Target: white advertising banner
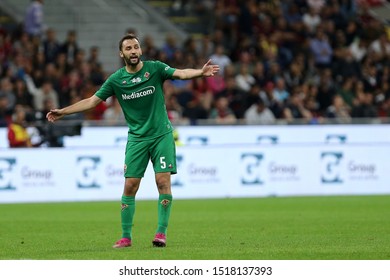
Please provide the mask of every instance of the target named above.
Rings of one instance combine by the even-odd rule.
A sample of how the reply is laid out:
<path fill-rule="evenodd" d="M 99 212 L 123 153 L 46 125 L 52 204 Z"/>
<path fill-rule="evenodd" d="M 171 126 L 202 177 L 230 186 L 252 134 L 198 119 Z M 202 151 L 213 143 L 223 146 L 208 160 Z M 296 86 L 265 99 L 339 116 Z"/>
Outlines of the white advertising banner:
<path fill-rule="evenodd" d="M 205 198 L 322 195 L 339 195 L 390 194 L 390 166 L 388 162 L 390 155 L 390 143 L 388 144 L 366 145 L 361 144 L 349 145 L 266 145 L 186 146 L 177 148 L 178 174 L 172 176 L 172 185 L 174 197 L 180 199 Z M 124 151 L 123 147 L 106 147 L 102 148 L 64 148 L 4 149 L 0 150 L 0 203 L 29 202 L 83 201 L 120 200 L 124 184 L 123 171 Z M 138 199 L 154 199 L 158 196 L 152 167 L 149 165 L 137 196 Z"/>
<path fill-rule="evenodd" d="M 237 144 L 321 144 L 332 144 L 381 143 L 390 143 L 390 125 L 386 124 L 378 125 L 298 125 L 284 126 L 280 125 L 272 126 L 181 126 L 177 127 L 181 142 L 186 145 L 214 145 Z M 89 127 L 87 126 L 82 128 L 80 136 L 66 136 L 63 138 L 65 147 L 124 147 L 127 140 L 128 127 Z M 6 128 L 0 128 L 0 148 L 7 148 L 8 144 L 6 132 Z"/>

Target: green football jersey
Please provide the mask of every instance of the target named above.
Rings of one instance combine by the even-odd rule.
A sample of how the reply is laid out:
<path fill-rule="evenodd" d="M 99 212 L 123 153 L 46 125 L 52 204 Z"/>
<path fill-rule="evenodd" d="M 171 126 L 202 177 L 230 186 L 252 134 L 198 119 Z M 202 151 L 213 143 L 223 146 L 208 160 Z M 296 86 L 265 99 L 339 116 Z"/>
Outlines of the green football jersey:
<path fill-rule="evenodd" d="M 118 70 L 109 77 L 102 86 L 94 95 L 105 101 L 109 97 L 115 95 L 121 106 L 126 120 L 129 127 L 128 140 L 139 140 L 156 138 L 173 130 L 166 109 L 163 88 L 164 80 L 171 79 L 175 69 L 159 61 L 144 61 L 142 69 L 136 73 L 131 74 L 127 72 L 125 67 Z"/>

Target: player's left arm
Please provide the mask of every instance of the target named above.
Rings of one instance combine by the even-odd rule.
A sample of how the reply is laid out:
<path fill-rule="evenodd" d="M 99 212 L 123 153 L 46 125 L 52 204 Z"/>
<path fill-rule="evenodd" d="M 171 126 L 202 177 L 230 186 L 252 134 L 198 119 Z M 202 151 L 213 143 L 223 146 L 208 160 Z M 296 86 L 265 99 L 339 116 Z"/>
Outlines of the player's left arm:
<path fill-rule="evenodd" d="M 211 64 L 211 60 L 210 60 L 201 68 L 203 69 L 176 69 L 173 74 L 172 77 L 174 79 L 183 79 L 181 80 L 191 79 L 199 77 L 207 77 L 214 76 L 219 70 L 220 69 L 218 65 L 215 65 Z"/>

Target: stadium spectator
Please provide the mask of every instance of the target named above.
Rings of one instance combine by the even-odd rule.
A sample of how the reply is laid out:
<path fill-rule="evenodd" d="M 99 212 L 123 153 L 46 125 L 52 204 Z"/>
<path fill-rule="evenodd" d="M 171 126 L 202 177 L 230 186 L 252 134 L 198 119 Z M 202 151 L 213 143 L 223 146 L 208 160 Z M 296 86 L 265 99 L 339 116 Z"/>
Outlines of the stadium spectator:
<path fill-rule="evenodd" d="M 211 108 L 211 104 L 214 98 L 213 94 L 208 86 L 207 82 L 205 78 L 199 78 L 194 80 L 193 81 L 192 89 L 193 91 L 193 97 L 191 101 L 195 100 L 200 101 L 198 100 L 202 100 L 203 106 L 205 106 L 205 109 L 208 110 Z"/>
<path fill-rule="evenodd" d="M 293 89 L 293 91 L 291 95 L 286 102 L 286 106 L 285 106 L 283 114 L 287 121 L 291 122 L 295 120 L 299 120 L 310 121 L 313 117 L 311 113 L 304 105 L 304 96 L 301 94 L 299 85 Z"/>
<path fill-rule="evenodd" d="M 312 115 L 312 122 L 322 123 L 323 121 L 323 117 L 319 112 L 319 103 L 317 99 L 318 91 L 318 87 L 312 84 L 311 84 L 306 83 L 301 86 L 302 91 L 303 91 L 305 96 L 304 99 L 304 107 L 308 110 L 309 110 Z"/>
<path fill-rule="evenodd" d="M 217 1 L 215 7 L 215 21 L 216 19 L 214 34 L 214 42 L 215 46 L 221 44 L 228 50 L 232 48 L 234 44 L 237 40 L 238 18 L 240 12 L 238 0 L 224 0 L 220 1 Z"/>
<path fill-rule="evenodd" d="M 32 147 L 30 136 L 27 130 L 26 113 L 22 106 L 16 106 L 14 112 L 12 116 L 12 122 L 8 126 L 8 132 L 7 134 L 9 146 L 11 148 L 25 148 Z"/>
<path fill-rule="evenodd" d="M 65 41 L 61 44 L 61 47 L 60 52 L 64 54 L 65 56 L 66 63 L 72 67 L 75 62 L 77 54 L 79 51 L 79 46 L 77 40 L 77 34 L 76 30 L 69 30 L 66 37 Z"/>
<path fill-rule="evenodd" d="M 8 103 L 8 99 L 5 94 L 4 94 L 0 92 L 0 127 L 7 127 L 8 123 L 10 123 L 12 114 L 12 110 L 10 109 L 9 108 Z"/>
<path fill-rule="evenodd" d="M 334 1 L 334 0 L 333 1 L 329 1 L 329 3 L 327 3 L 327 8 L 328 10 L 326 18 L 327 21 L 331 21 L 333 23 L 336 30 L 344 30 L 347 24 L 347 20 L 342 10 L 338 0 Z"/>
<path fill-rule="evenodd" d="M 239 71 L 235 77 L 236 85 L 238 89 L 244 91 L 244 92 L 248 92 L 250 90 L 251 86 L 255 84 L 256 81 L 252 74 L 250 73 L 249 69 L 249 65 L 246 63 L 242 63 L 239 67 Z"/>
<path fill-rule="evenodd" d="M 28 6 L 26 10 L 26 12 L 24 20 L 24 30 L 29 36 L 34 37 L 34 36 L 41 37 L 43 34 L 45 28 L 44 23 L 44 14 L 43 5 L 44 1 L 42 0 L 32 0 L 30 4 Z"/>
<path fill-rule="evenodd" d="M 180 124 L 182 121 L 182 113 L 183 109 L 181 105 L 178 102 L 176 96 L 171 94 L 171 95 L 165 97 L 166 101 L 165 100 L 167 113 L 168 114 L 168 118 L 171 122 L 173 124 Z M 192 100 L 188 100 L 186 104 L 187 107 L 187 104 Z M 192 99 L 192 94 L 191 97 Z"/>
<path fill-rule="evenodd" d="M 179 48 L 176 38 L 172 33 L 168 33 L 166 36 L 165 41 L 160 51 L 166 54 L 167 63 L 168 61 L 170 64 L 174 57 L 174 54 Z"/>
<path fill-rule="evenodd" d="M 336 94 L 333 98 L 332 105 L 329 106 L 326 110 L 324 117 L 331 119 L 336 119 L 337 124 L 338 123 L 349 123 L 351 119 L 349 107 L 345 104 L 343 98 L 339 95 Z"/>
<path fill-rule="evenodd" d="M 193 87 L 193 82 L 190 80 L 171 80 L 173 81 L 168 81 L 166 82 L 167 86 L 171 85 L 171 90 L 176 100 L 181 107 L 186 107 L 187 103 L 192 100 L 193 94 L 194 94 Z"/>
<path fill-rule="evenodd" d="M 0 65 L 7 65 L 12 57 L 13 52 L 14 50 L 13 49 L 11 35 L 6 33 L 7 32 L 0 32 Z M 1 71 L 0 73 L 1 75 Z"/>
<path fill-rule="evenodd" d="M 37 88 L 34 82 L 29 75 L 25 75 L 25 81 L 29 92 L 33 97 L 33 102 L 35 110 L 42 111 L 44 107 L 44 103 L 45 99 L 51 99 L 55 107 L 59 107 L 59 101 L 58 94 L 54 89 L 52 83 L 48 80 L 44 80 L 41 86 L 42 87 Z"/>
<path fill-rule="evenodd" d="M 185 65 L 189 65 L 192 67 L 196 67 L 196 65 L 199 60 L 198 45 L 196 39 L 192 36 L 190 36 L 184 41 L 182 50 L 185 62 Z"/>
<path fill-rule="evenodd" d="M 226 55 L 224 46 L 221 44 L 217 45 L 216 44 L 214 52 L 210 57 L 211 60 L 218 65 L 220 65 L 221 69 L 220 75 L 223 76 L 225 68 L 232 63 L 232 62 L 228 55 Z"/>
<path fill-rule="evenodd" d="M 239 119 L 243 118 L 243 116 L 245 109 L 245 102 L 247 95 L 249 91 L 244 91 L 237 86 L 237 82 L 235 78 L 231 77 L 230 77 L 226 79 L 226 85 L 225 89 L 224 89 L 217 94 L 219 96 L 226 96 L 229 102 L 229 106 L 233 111 L 237 119 Z"/>
<path fill-rule="evenodd" d="M 290 65 L 287 70 L 285 70 L 283 74 L 283 78 L 285 82 L 286 88 L 290 90 L 291 89 L 296 86 L 302 85 L 304 83 L 305 79 L 303 70 L 301 65 L 295 61 L 293 61 Z"/>
<path fill-rule="evenodd" d="M 52 28 L 48 28 L 46 32 L 46 36 L 44 39 L 42 43 L 43 47 L 43 51 L 46 63 L 55 63 L 58 55 L 60 51 L 61 46 L 56 36 L 56 31 Z"/>
<path fill-rule="evenodd" d="M 259 29 L 257 33 L 258 33 L 257 36 L 262 37 L 269 37 L 274 34 L 276 30 L 275 26 L 273 22 L 273 15 L 271 14 L 267 11 L 264 11 L 266 12 L 261 14 L 260 23 L 261 28 Z M 283 18 L 287 21 L 284 17 Z"/>
<path fill-rule="evenodd" d="M 197 46 L 197 51 L 199 59 L 206 59 L 212 55 L 214 50 L 214 45 L 211 37 L 210 34 L 204 34 L 201 39 L 201 41 Z"/>
<path fill-rule="evenodd" d="M 347 45 L 349 45 L 357 39 L 361 38 L 365 38 L 362 35 L 363 31 L 362 33 L 363 30 L 357 20 L 351 20 L 349 21 L 348 22 L 346 28 L 344 31 L 345 32 L 346 40 Z"/>
<path fill-rule="evenodd" d="M 349 51 L 350 51 L 352 56 L 356 62 L 361 63 L 363 59 L 367 54 L 368 50 L 367 45 L 367 41 L 363 38 L 356 38 L 349 46 Z M 360 64 L 359 67 L 360 69 Z"/>
<path fill-rule="evenodd" d="M 207 89 L 211 92 L 214 97 L 220 92 L 226 88 L 226 82 L 223 76 L 219 73 L 217 73 L 217 74 L 211 77 L 207 77 L 205 80 L 207 87 Z"/>
<path fill-rule="evenodd" d="M 253 68 L 252 73 L 252 74 L 255 79 L 255 83 L 262 87 L 263 87 L 266 85 L 267 81 L 265 69 L 264 64 L 260 61 L 256 61 Z"/>
<path fill-rule="evenodd" d="M 342 98 L 344 103 L 348 108 L 349 112 L 350 112 L 355 103 L 355 99 L 356 97 L 353 90 L 353 85 L 355 81 L 355 79 L 351 77 L 347 78 L 343 81 L 341 86 L 337 91 L 337 95 L 341 97 Z"/>
<path fill-rule="evenodd" d="M 68 64 L 65 53 L 60 52 L 57 57 L 55 65 L 57 69 L 59 76 L 60 79 L 64 76 L 72 69 L 70 64 Z"/>
<path fill-rule="evenodd" d="M 390 57 L 390 42 L 389 37 L 385 32 L 381 32 L 383 33 L 369 45 L 368 50 L 373 56 L 374 62 L 378 62 L 385 59 L 389 59 Z"/>
<path fill-rule="evenodd" d="M 330 67 L 332 62 L 333 50 L 325 33 L 321 27 L 317 27 L 316 34 L 314 38 L 310 40 L 310 46 L 311 54 L 312 52 L 314 58 L 315 66 L 321 69 L 324 68 L 328 68 Z"/>
<path fill-rule="evenodd" d="M 325 6 L 325 2 L 327 1 L 323 0 L 307 0 L 307 5 L 312 9 L 317 12 L 320 12 L 323 7 Z"/>
<path fill-rule="evenodd" d="M 33 111 L 34 108 L 33 103 L 33 98 L 29 92 L 28 92 L 26 84 L 24 80 L 19 78 L 15 80 L 15 89 L 14 91 L 16 100 L 15 101 L 15 105 L 21 105 L 27 111 Z"/>
<path fill-rule="evenodd" d="M 386 118 L 390 117 L 390 86 L 389 82 L 384 82 L 382 85 L 382 87 L 379 93 L 376 97 L 378 105 L 377 104 L 378 112 L 378 117 Z"/>
<path fill-rule="evenodd" d="M 58 69 L 54 63 L 46 63 L 43 73 L 46 80 L 48 80 L 52 83 L 53 87 L 56 91 L 60 93 L 61 87 L 61 76 L 58 71 Z"/>
<path fill-rule="evenodd" d="M 273 90 L 273 94 L 276 100 L 280 103 L 285 103 L 289 97 L 290 95 L 290 94 L 286 86 L 286 82 L 285 82 L 284 78 L 281 77 L 276 80 L 275 86 Z"/>
<path fill-rule="evenodd" d="M 283 12 L 283 15 L 286 20 L 288 25 L 292 27 L 292 28 L 296 30 L 297 29 L 297 25 L 300 25 L 302 22 L 302 17 L 297 4 L 292 1 L 290 2 L 285 4 L 285 8 Z"/>
<path fill-rule="evenodd" d="M 92 108 L 89 110 L 82 112 L 80 112 L 80 114 L 84 114 L 84 118 L 87 120 L 93 120 L 91 121 L 101 120 L 103 119 L 103 115 L 106 109 L 107 109 L 107 105 L 106 102 L 101 102 L 96 106 Z M 80 90 L 79 98 L 83 99 L 88 98 L 94 95 L 94 94 L 98 89 L 99 87 L 93 84 L 91 80 L 86 80 L 82 87 Z M 75 100 L 75 99 L 72 95 L 72 99 Z"/>
<path fill-rule="evenodd" d="M 319 104 L 319 108 L 318 109 L 320 114 L 323 115 L 325 111 L 332 103 L 333 96 L 336 94 L 336 84 L 331 71 L 330 69 L 325 69 L 320 73 L 320 77 L 319 82 L 317 86 L 318 86 L 317 100 Z"/>
<path fill-rule="evenodd" d="M 218 124 L 232 124 L 236 123 L 236 118 L 233 111 L 229 108 L 229 102 L 227 98 L 227 97 L 221 95 L 216 97 L 214 107 L 211 109 L 210 113 L 209 118 L 214 120 Z"/>
<path fill-rule="evenodd" d="M 44 71 L 46 66 L 45 56 L 43 52 L 44 51 L 35 51 L 33 56 L 32 59 L 32 66 L 34 69 L 34 71 L 39 71 L 41 77 L 45 76 L 44 75 Z M 21 68 L 23 68 L 23 64 L 21 62 L 20 67 Z M 22 56 L 19 57 L 22 58 Z"/>
<path fill-rule="evenodd" d="M 319 11 L 312 7 L 310 7 L 303 15 L 302 20 L 308 33 L 309 34 L 314 35 L 316 31 L 317 27 L 321 22 L 321 18 L 319 14 Z"/>
<path fill-rule="evenodd" d="M 365 66 L 363 69 L 362 81 L 364 86 L 364 91 L 368 92 L 369 93 L 374 94 L 379 87 L 379 80 L 377 67 L 373 64 L 372 64 Z"/>
<path fill-rule="evenodd" d="M 197 124 L 199 120 L 204 120 L 208 119 L 209 115 L 209 110 L 211 106 L 209 99 L 207 99 L 205 95 L 195 95 L 197 96 L 193 96 L 192 101 L 188 102 L 186 106 L 183 110 L 182 116 L 183 120 L 187 120 L 189 124 L 193 125 Z"/>
<path fill-rule="evenodd" d="M 267 107 L 266 107 L 264 102 L 259 96 L 256 102 L 256 103 L 252 105 L 246 110 L 244 115 L 245 123 L 251 125 L 265 125 L 274 124 L 276 120 L 275 116 L 274 115 L 271 110 Z"/>
<path fill-rule="evenodd" d="M 159 51 L 158 47 L 155 44 L 153 37 L 149 35 L 145 35 L 143 39 L 142 45 L 143 47 L 143 55 L 144 59 L 151 60 L 157 59 Z"/>
<path fill-rule="evenodd" d="M 258 97 L 261 97 L 266 104 L 267 107 L 269 104 L 267 99 L 265 95 L 263 97 L 264 92 L 262 91 L 260 86 L 258 84 L 254 84 L 251 88 L 247 93 L 243 92 L 243 96 L 244 100 L 243 103 L 244 107 L 243 110 L 246 111 L 249 107 L 257 102 Z"/>
<path fill-rule="evenodd" d="M 348 78 L 360 78 L 362 75 L 361 70 L 362 70 L 359 64 L 354 58 L 349 48 L 343 48 L 341 55 L 338 59 L 334 61 L 332 68 L 334 69 L 335 77 L 338 81 L 342 82 L 344 80 Z"/>
<path fill-rule="evenodd" d="M 61 80 L 60 81 L 59 100 L 60 106 L 66 106 L 70 105 L 70 101 L 74 95 L 79 95 L 80 93 L 81 88 L 83 84 L 83 80 L 78 70 L 74 69 L 75 70 L 71 70 L 68 74 L 62 76 Z"/>
<path fill-rule="evenodd" d="M 275 98 L 274 92 L 275 84 L 269 81 L 265 86 L 260 92 L 255 91 L 262 99 L 267 107 L 273 112 L 274 116 L 278 119 L 284 118 L 284 104 Z M 253 103 L 247 103 L 249 105 Z"/>
<path fill-rule="evenodd" d="M 374 118 L 378 117 L 378 115 L 377 108 L 375 108 L 374 103 L 374 99 L 372 94 L 363 92 L 359 92 L 357 95 L 357 104 L 353 107 L 351 112 L 351 116 L 355 118 Z"/>
<path fill-rule="evenodd" d="M 333 51 L 333 57 L 334 61 L 336 61 L 341 58 L 343 58 L 346 48 L 348 47 L 346 39 L 345 34 L 342 30 L 338 29 L 331 32 L 333 34 L 333 38 L 330 40 Z"/>
<path fill-rule="evenodd" d="M 92 46 L 89 48 L 89 52 L 87 61 L 90 66 L 93 67 L 99 68 L 101 66 L 100 55 L 100 50 L 98 46 Z"/>
<path fill-rule="evenodd" d="M 11 112 L 14 108 L 16 103 L 16 98 L 14 90 L 14 86 L 10 78 L 9 77 L 5 77 L 0 80 L 0 95 L 4 96 L 7 100 L 6 104 L 7 104 L 6 110 L 11 110 Z"/>
<path fill-rule="evenodd" d="M 87 56 L 86 52 L 83 48 L 79 48 L 77 52 L 76 53 L 74 61 L 72 67 L 73 65 L 73 69 L 80 69 L 83 74 L 85 75 L 86 79 L 88 79 L 90 74 L 91 69 L 91 65 L 87 60 Z"/>

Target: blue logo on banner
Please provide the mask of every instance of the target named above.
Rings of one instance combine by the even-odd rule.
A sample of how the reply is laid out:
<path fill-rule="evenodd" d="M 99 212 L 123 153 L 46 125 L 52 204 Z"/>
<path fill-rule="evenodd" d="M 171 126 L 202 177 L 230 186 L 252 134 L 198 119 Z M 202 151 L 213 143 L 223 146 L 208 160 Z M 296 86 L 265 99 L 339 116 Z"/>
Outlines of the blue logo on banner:
<path fill-rule="evenodd" d="M 322 166 L 321 181 L 323 183 L 330 184 L 337 183 L 341 183 L 343 182 L 340 176 L 340 164 L 343 157 L 343 154 L 340 152 L 323 152 L 321 155 Z"/>
<path fill-rule="evenodd" d="M 272 135 L 261 135 L 257 137 L 257 143 L 261 144 L 262 143 L 278 144 L 278 136 Z"/>
<path fill-rule="evenodd" d="M 101 161 L 100 157 L 96 156 L 83 156 L 77 158 L 77 169 L 81 173 L 78 173 L 77 180 L 77 187 L 80 188 L 98 188 L 101 186 L 97 183 L 98 179 L 98 167 Z"/>
<path fill-rule="evenodd" d="M 0 191 L 5 190 L 15 190 L 16 188 L 17 187 L 13 186 L 12 181 L 13 176 L 12 175 L 13 167 L 16 163 L 16 159 L 14 158 L 0 158 Z"/>
<path fill-rule="evenodd" d="M 172 177 L 172 181 L 171 183 L 172 187 L 183 187 L 184 184 L 180 177 L 180 170 L 179 170 L 182 165 L 184 158 L 182 155 L 177 155 L 176 157 L 176 161 L 178 173 L 173 176 Z"/>
<path fill-rule="evenodd" d="M 241 179 L 241 183 L 245 185 L 260 185 L 264 183 L 261 179 L 260 172 L 260 165 L 263 159 L 263 154 L 259 154 L 247 153 L 241 155 L 241 161 L 244 168 L 243 169 L 243 173 Z"/>
<path fill-rule="evenodd" d="M 113 144 L 118 145 L 126 145 L 128 140 L 128 137 L 126 136 L 121 137 L 123 136 L 119 137 L 116 137 L 114 141 L 115 143 Z"/>
<path fill-rule="evenodd" d="M 207 145 L 208 143 L 208 137 L 206 136 L 190 136 L 188 137 L 187 138 L 187 144 L 189 145 L 194 144 Z"/>
<path fill-rule="evenodd" d="M 331 143 L 333 142 L 343 144 L 347 142 L 347 136 L 342 134 L 330 134 L 326 136 L 326 143 Z"/>

